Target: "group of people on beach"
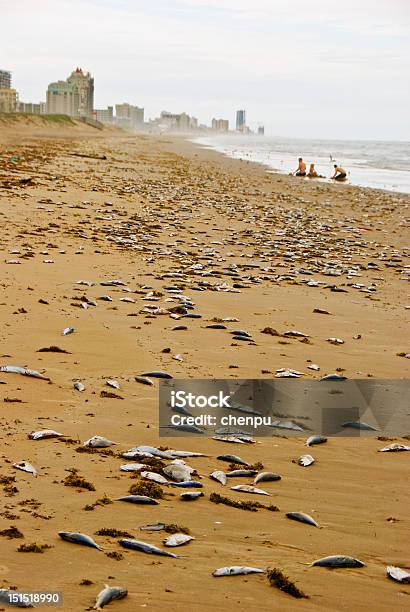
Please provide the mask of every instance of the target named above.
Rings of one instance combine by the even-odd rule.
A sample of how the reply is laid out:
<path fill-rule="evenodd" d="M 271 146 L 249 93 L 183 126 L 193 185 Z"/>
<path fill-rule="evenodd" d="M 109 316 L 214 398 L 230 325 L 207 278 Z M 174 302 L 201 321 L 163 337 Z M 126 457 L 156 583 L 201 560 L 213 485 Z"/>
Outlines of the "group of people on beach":
<path fill-rule="evenodd" d="M 326 177 L 317 173 L 314 163 L 310 163 L 309 172 L 306 172 L 307 168 L 306 163 L 304 162 L 302 156 L 298 160 L 298 167 L 296 171 L 289 173 L 293 176 L 313 178 L 326 178 Z M 334 168 L 335 170 L 333 176 L 329 178 L 338 181 L 344 181 L 347 175 L 346 171 L 340 166 L 338 164 L 334 164 Z"/>

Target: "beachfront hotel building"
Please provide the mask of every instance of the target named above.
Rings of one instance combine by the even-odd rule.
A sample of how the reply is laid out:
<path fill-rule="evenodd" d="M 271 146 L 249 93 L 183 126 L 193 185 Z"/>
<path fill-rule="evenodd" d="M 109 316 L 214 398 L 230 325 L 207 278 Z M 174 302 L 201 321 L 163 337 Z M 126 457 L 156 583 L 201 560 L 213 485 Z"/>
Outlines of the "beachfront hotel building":
<path fill-rule="evenodd" d="M 239 131 L 245 131 L 246 123 L 246 111 L 243 109 L 236 111 L 236 130 Z"/>
<path fill-rule="evenodd" d="M 11 72 L 9 71 L 4 70 L 0 70 L 0 89 L 11 89 Z"/>
<path fill-rule="evenodd" d="M 102 123 L 107 124 L 112 124 L 114 120 L 113 110 L 113 106 L 108 106 L 107 109 L 97 109 L 94 111 L 96 120 Z"/>
<path fill-rule="evenodd" d="M 65 81 L 60 80 L 49 84 L 47 91 L 47 95 L 46 108 L 47 114 L 64 114 L 76 118 L 93 118 L 94 90 L 94 81 L 89 72 L 85 72 L 80 68 L 77 67 Z"/>
<path fill-rule="evenodd" d="M 211 123 L 212 130 L 220 132 L 228 132 L 229 130 L 229 121 L 227 120 L 214 118 L 213 120 L 212 118 L 212 125 Z"/>
<path fill-rule="evenodd" d="M 124 103 L 115 105 L 116 113 L 116 123 L 123 127 L 134 128 L 138 128 L 142 126 L 144 122 L 144 109 L 137 106 L 134 106 L 128 103 Z"/>
<path fill-rule="evenodd" d="M 6 113 L 10 113 L 17 112 L 18 108 L 18 95 L 16 90 L 11 88 L 11 72 L 4 70 L 0 70 L 0 112 Z"/>

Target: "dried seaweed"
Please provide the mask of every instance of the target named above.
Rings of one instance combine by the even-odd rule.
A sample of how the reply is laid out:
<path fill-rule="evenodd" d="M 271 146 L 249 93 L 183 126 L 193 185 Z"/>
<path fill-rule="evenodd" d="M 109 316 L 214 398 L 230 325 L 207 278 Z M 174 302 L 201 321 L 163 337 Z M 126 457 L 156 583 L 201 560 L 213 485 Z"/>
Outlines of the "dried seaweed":
<path fill-rule="evenodd" d="M 267 578 L 271 586 L 275 587 L 288 594 L 296 598 L 308 598 L 308 596 L 299 589 L 288 577 L 284 575 L 282 571 L 277 568 L 267 569 Z"/>

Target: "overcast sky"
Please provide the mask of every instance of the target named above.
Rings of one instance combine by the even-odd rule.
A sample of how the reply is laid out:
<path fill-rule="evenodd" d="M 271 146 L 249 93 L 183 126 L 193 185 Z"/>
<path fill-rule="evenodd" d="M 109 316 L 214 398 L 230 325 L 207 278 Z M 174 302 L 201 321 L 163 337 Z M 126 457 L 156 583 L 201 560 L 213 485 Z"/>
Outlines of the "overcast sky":
<path fill-rule="evenodd" d="M 66 78 L 77 65 L 91 72 L 95 79 L 95 106 L 99 108 L 125 101 L 145 107 L 146 118 L 158 116 L 160 111 L 187 112 L 207 123 L 215 116 L 229 119 L 232 126 L 236 109 L 246 107 L 248 122 L 254 128 L 263 122 L 269 134 L 294 137 L 410 140 L 410 65 L 410 0 L 216 0 L 21 0 L 13 5 L 9 0 L 0 0 L 0 69 L 12 70 L 14 84 L 23 102 L 44 100 L 48 82 Z"/>

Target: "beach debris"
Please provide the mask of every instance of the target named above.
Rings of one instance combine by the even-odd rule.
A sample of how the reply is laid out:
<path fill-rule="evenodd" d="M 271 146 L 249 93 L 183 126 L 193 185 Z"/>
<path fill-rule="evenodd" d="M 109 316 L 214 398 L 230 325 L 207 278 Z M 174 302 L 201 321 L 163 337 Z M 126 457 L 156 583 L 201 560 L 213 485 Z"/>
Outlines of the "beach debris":
<path fill-rule="evenodd" d="M 257 470 L 253 470 L 249 469 L 247 470 L 243 469 L 239 469 L 237 470 L 232 470 L 226 473 L 227 478 L 228 477 L 252 477 L 256 475 L 257 474 Z"/>
<path fill-rule="evenodd" d="M 405 584 L 410 584 L 410 573 L 407 571 L 395 566 L 387 566 L 387 576 L 393 580 L 400 583 Z"/>
<path fill-rule="evenodd" d="M 116 444 L 116 443 L 102 436 L 96 435 L 95 435 L 85 442 L 84 441 L 84 445 L 85 447 L 94 448 L 106 448 Z"/>
<path fill-rule="evenodd" d="M 267 571 L 264 569 L 248 566 L 228 566 L 226 567 L 218 568 L 211 574 L 215 577 L 233 576 L 240 575 L 246 575 L 254 573 L 264 573 Z"/>
<path fill-rule="evenodd" d="M 345 376 L 339 375 L 335 373 L 334 374 L 330 374 L 320 378 L 319 380 L 322 381 L 343 381 L 347 380 L 347 377 Z"/>
<path fill-rule="evenodd" d="M 73 543 L 82 545 L 98 549 L 99 550 L 103 550 L 90 536 L 77 532 L 66 532 L 60 531 L 62 532 L 58 532 L 59 537 L 66 541 Z"/>
<path fill-rule="evenodd" d="M 145 471 L 140 471 L 140 476 L 145 479 L 154 481 L 155 482 L 162 485 L 167 485 L 169 482 L 165 477 L 160 474 L 155 472 Z"/>
<path fill-rule="evenodd" d="M 332 555 L 317 560 L 312 563 L 311 566 L 316 566 L 332 568 L 355 568 L 364 567 L 365 565 L 361 560 L 356 559 L 349 556 L 339 555 Z"/>
<path fill-rule="evenodd" d="M 174 481 L 178 482 L 191 481 L 191 475 L 196 471 L 193 469 L 186 465 L 182 464 L 171 464 L 163 468 L 163 473 Z"/>
<path fill-rule="evenodd" d="M 240 465 L 249 466 L 250 464 L 242 459 L 238 456 L 227 454 L 225 455 L 221 455 L 217 456 L 217 459 L 223 461 Z"/>
<path fill-rule="evenodd" d="M 37 476 L 37 471 L 32 464 L 27 461 L 23 460 L 21 461 L 13 464 L 13 468 L 33 474 L 35 476 Z"/>
<path fill-rule="evenodd" d="M 112 388 L 119 389 L 120 389 L 120 385 L 117 380 L 111 379 L 107 379 L 106 382 L 107 385 Z"/>
<path fill-rule="evenodd" d="M 145 376 L 136 376 L 135 379 L 135 381 L 141 383 L 139 384 L 144 384 L 150 386 L 152 386 L 154 382 L 147 377 Z"/>
<path fill-rule="evenodd" d="M 320 366 L 317 364 L 311 363 L 313 364 L 308 365 L 307 368 L 314 371 L 318 371 L 320 370 Z"/>
<path fill-rule="evenodd" d="M 191 481 L 175 482 L 168 482 L 167 484 L 170 486 L 180 488 L 203 488 L 203 484 L 198 481 L 190 480 Z"/>
<path fill-rule="evenodd" d="M 174 547 L 184 545 L 191 541 L 191 540 L 195 539 L 194 537 L 186 534 L 180 533 L 176 533 L 166 538 L 163 542 L 166 546 L 170 547 Z"/>
<path fill-rule="evenodd" d="M 322 444 L 327 442 L 327 438 L 325 436 L 319 435 L 313 435 L 309 437 L 305 443 L 305 446 L 309 446 Z"/>
<path fill-rule="evenodd" d="M 67 354 L 71 354 L 70 352 L 57 346 L 53 345 L 52 345 L 48 347 L 39 348 L 37 352 L 41 352 L 39 353 L 45 352 L 60 353 Z"/>
<path fill-rule="evenodd" d="M 144 495 L 127 495 L 129 496 L 124 496 L 117 499 L 117 501 L 121 501 L 136 504 L 154 505 L 158 505 L 159 502 L 152 498 Z"/>
<path fill-rule="evenodd" d="M 278 378 L 299 378 L 304 375 L 304 373 L 293 369 L 281 368 L 276 371 L 275 377 Z"/>
<path fill-rule="evenodd" d="M 146 372 L 140 375 L 140 376 L 144 378 L 147 377 L 157 378 L 166 379 L 173 379 L 172 375 L 164 371 L 149 371 L 151 372 Z"/>
<path fill-rule="evenodd" d="M 62 335 L 66 336 L 71 334 L 74 333 L 75 330 L 74 327 L 67 327 L 63 330 Z"/>
<path fill-rule="evenodd" d="M 270 585 L 296 598 L 307 598 L 308 596 L 301 591 L 288 577 L 284 575 L 282 571 L 277 568 L 267 569 L 267 578 Z"/>
<path fill-rule="evenodd" d="M 18 366 L 10 365 L 0 366 L 0 372 L 9 373 L 13 373 L 20 374 L 26 376 L 40 379 L 50 381 L 50 379 L 39 372 L 35 370 L 30 369 Z"/>
<path fill-rule="evenodd" d="M 108 604 L 115 600 L 121 599 L 127 597 L 128 593 L 127 589 L 122 587 L 116 586 L 112 587 L 106 584 L 104 588 L 97 596 L 95 604 L 93 607 L 94 610 L 100 610 L 104 608 Z"/>
<path fill-rule="evenodd" d="M 180 494 L 180 497 L 181 501 L 193 501 L 199 498 L 204 496 L 205 495 L 201 492 L 191 491 L 193 492 L 185 492 Z"/>
<path fill-rule="evenodd" d="M 331 337 L 327 339 L 327 342 L 334 345 L 341 345 L 345 343 L 346 342 L 342 339 L 340 339 L 335 337 Z"/>
<path fill-rule="evenodd" d="M 29 439 L 35 440 L 46 439 L 54 438 L 63 436 L 64 435 L 60 433 L 53 430 L 47 429 L 45 430 L 33 431 L 28 434 Z"/>
<path fill-rule="evenodd" d="M 120 470 L 126 472 L 138 472 L 147 467 L 146 464 L 138 463 L 129 463 L 120 466 Z"/>
<path fill-rule="evenodd" d="M 179 557 L 176 554 L 163 550 L 158 547 L 148 543 L 141 541 L 133 539 L 120 539 L 119 544 L 125 548 L 140 551 L 149 554 L 153 554 L 175 558 Z"/>
<path fill-rule="evenodd" d="M 139 527 L 140 530 L 145 531 L 159 531 L 164 530 L 166 526 L 165 523 L 161 523 L 160 522 L 153 524 L 149 524 Z"/>
<path fill-rule="evenodd" d="M 379 450 L 378 452 L 397 452 L 410 451 L 410 446 L 408 445 L 401 444 L 397 443 L 393 443 L 380 449 Z"/>
<path fill-rule="evenodd" d="M 319 527 L 318 523 L 309 515 L 302 512 L 289 512 L 285 514 L 287 518 L 310 525 L 317 527 Z"/>
<path fill-rule="evenodd" d="M 231 490 L 247 493 L 264 495 L 268 496 L 271 495 L 267 492 L 261 489 L 255 487 L 251 485 L 236 485 L 232 487 L 231 488 L 230 486 Z"/>
<path fill-rule="evenodd" d="M 210 474 L 210 478 L 219 482 L 223 485 L 226 485 L 227 480 L 226 475 L 226 473 L 221 470 L 215 470 Z"/>
<path fill-rule="evenodd" d="M 75 390 L 80 391 L 78 392 L 83 392 L 85 389 L 85 387 L 83 383 L 79 381 L 76 381 L 73 386 Z"/>
<path fill-rule="evenodd" d="M 310 455 L 302 455 L 297 461 L 300 466 L 306 467 L 312 465 L 315 461 L 315 459 Z"/>
<path fill-rule="evenodd" d="M 255 478 L 254 479 L 253 484 L 256 484 L 260 482 L 264 482 L 277 481 L 281 480 L 281 476 L 275 473 L 271 472 L 260 472 L 262 473 L 257 474 Z"/>

